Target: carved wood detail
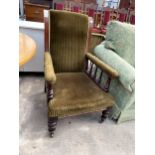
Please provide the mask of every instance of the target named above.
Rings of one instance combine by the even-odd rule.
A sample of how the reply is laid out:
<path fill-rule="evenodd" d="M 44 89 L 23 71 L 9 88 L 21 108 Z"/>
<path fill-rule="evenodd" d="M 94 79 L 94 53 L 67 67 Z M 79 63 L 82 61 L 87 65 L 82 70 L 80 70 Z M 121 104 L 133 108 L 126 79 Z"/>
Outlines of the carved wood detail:
<path fill-rule="evenodd" d="M 57 120 L 58 122 L 58 117 L 48 117 L 48 129 L 51 139 L 53 137 L 54 133 L 55 129 L 56 131 Z"/>

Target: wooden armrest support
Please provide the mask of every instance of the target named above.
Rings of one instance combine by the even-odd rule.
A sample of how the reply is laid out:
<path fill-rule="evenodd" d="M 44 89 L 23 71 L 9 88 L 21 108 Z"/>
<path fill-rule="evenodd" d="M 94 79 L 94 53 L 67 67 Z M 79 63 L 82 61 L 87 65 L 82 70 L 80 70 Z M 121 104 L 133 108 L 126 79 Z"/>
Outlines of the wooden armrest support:
<path fill-rule="evenodd" d="M 47 82 L 51 82 L 53 85 L 56 81 L 56 74 L 55 74 L 52 60 L 51 54 L 49 52 L 45 52 L 44 55 L 44 69 L 45 79 Z"/>
<path fill-rule="evenodd" d="M 103 70 L 113 78 L 120 76 L 119 75 L 119 73 L 114 69 L 110 66 L 102 61 L 98 58 L 92 54 L 90 53 L 86 53 L 86 57 L 89 59 L 97 66 L 101 69 Z"/>

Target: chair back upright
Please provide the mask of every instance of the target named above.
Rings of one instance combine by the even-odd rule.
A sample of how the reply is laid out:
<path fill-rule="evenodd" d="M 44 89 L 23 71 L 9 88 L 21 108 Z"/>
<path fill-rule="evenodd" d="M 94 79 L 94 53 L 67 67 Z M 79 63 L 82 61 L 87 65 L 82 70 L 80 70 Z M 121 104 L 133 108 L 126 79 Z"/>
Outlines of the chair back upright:
<path fill-rule="evenodd" d="M 83 71 L 84 65 L 84 57 L 87 46 L 88 38 L 87 40 L 88 32 L 88 16 L 81 14 L 72 12 L 64 11 L 60 11 L 50 10 L 49 13 L 50 22 L 49 23 L 49 43 L 50 49 L 49 49 L 52 56 L 54 68 L 55 68 L 55 72 L 79 72 Z"/>
<path fill-rule="evenodd" d="M 135 25 L 135 11 L 130 11 L 129 16 L 129 23 Z"/>
<path fill-rule="evenodd" d="M 121 22 L 126 22 L 127 21 L 128 11 L 124 9 L 117 9 L 117 16 L 116 20 L 120 21 Z"/>
<path fill-rule="evenodd" d="M 64 10 L 65 4 L 65 3 L 59 0 L 53 0 L 53 9 L 58 10 Z"/>
<path fill-rule="evenodd" d="M 97 10 L 97 6 L 99 5 L 92 3 L 88 3 L 86 4 L 85 5 L 85 11 L 84 9 L 85 15 L 86 13 L 89 17 L 93 17 L 94 19 L 95 15 L 95 14 Z"/>
<path fill-rule="evenodd" d="M 101 22 L 100 20 L 101 24 L 100 23 L 101 27 L 106 26 L 108 23 L 112 18 L 113 12 L 115 10 L 108 7 L 104 7 L 102 8 L 101 17 Z"/>

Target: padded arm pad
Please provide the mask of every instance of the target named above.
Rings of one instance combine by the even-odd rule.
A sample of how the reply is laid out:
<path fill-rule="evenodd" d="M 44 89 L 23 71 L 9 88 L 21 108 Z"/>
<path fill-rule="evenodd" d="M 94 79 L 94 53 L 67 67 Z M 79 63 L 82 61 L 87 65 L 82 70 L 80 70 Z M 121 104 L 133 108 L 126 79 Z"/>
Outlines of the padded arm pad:
<path fill-rule="evenodd" d="M 53 85 L 56 81 L 56 74 L 55 74 L 52 60 L 51 54 L 49 52 L 45 52 L 44 57 L 44 73 L 45 79 L 47 82 L 51 82 Z"/>
<path fill-rule="evenodd" d="M 86 57 L 89 59 L 95 64 L 103 70 L 108 74 L 109 74 L 111 75 L 109 76 L 116 77 L 119 75 L 118 72 L 107 64 L 102 61 L 98 58 L 92 54 L 90 53 L 86 53 Z"/>

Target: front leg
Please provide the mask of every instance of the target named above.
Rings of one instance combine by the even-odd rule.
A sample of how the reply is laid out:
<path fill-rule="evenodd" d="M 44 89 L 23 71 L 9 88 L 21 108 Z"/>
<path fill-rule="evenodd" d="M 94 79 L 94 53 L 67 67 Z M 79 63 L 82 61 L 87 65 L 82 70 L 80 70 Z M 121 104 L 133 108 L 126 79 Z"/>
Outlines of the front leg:
<path fill-rule="evenodd" d="M 44 93 L 46 93 L 46 80 L 44 83 Z"/>
<path fill-rule="evenodd" d="M 46 83 L 46 87 L 47 95 L 47 105 L 49 101 L 53 99 L 53 89 L 52 84 L 48 83 Z"/>
<path fill-rule="evenodd" d="M 103 121 L 108 117 L 109 113 L 110 107 L 107 108 L 102 111 L 101 119 L 100 117 L 99 123 L 105 122 Z"/>
<path fill-rule="evenodd" d="M 48 128 L 51 139 L 52 138 L 54 134 L 55 129 L 56 131 L 57 120 L 58 122 L 58 117 L 48 117 Z"/>

